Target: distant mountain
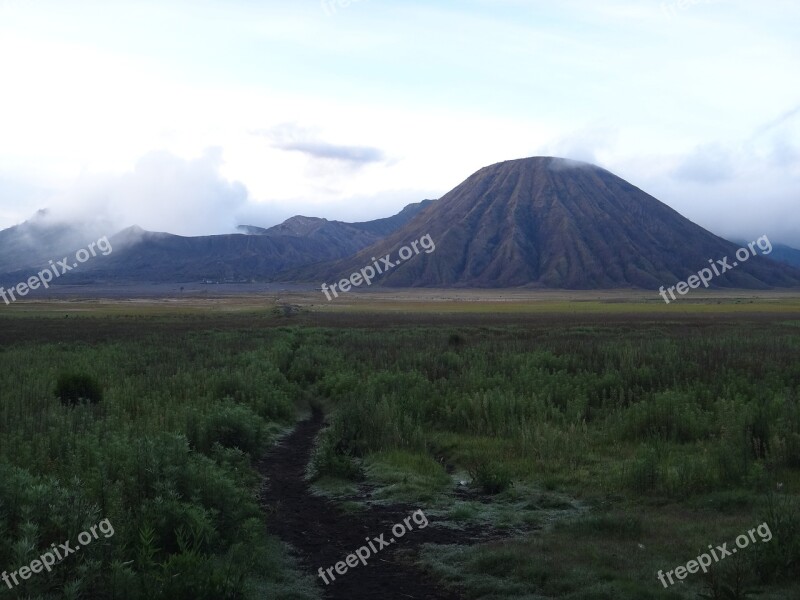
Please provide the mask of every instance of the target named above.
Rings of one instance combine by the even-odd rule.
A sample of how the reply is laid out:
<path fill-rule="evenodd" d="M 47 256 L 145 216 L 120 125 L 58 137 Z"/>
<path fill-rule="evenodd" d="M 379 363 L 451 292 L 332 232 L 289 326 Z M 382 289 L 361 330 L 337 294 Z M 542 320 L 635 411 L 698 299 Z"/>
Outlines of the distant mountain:
<path fill-rule="evenodd" d="M 436 201 L 428 199 L 417 203 L 407 205 L 401 212 L 391 217 L 351 224 L 357 228 L 372 233 L 380 238 L 384 237 L 398 230 L 409 222 L 418 214 Z"/>
<path fill-rule="evenodd" d="M 429 234 L 437 246 L 435 252 L 417 254 L 375 280 L 385 286 L 476 287 L 508 287 L 525 286 L 574 289 L 639 287 L 653 289 L 683 281 L 709 264 L 709 259 L 733 258 L 739 246 L 710 233 L 651 196 L 608 171 L 592 165 L 550 157 L 538 157 L 498 163 L 478 171 L 399 230 L 352 256 L 334 263 L 302 268 L 279 278 L 335 282 L 372 263 L 372 258 L 396 252 L 401 246 Z M 759 256 L 714 279 L 713 285 L 753 289 L 800 285 L 800 272 Z"/>
<path fill-rule="evenodd" d="M 420 212 L 432 203 L 432 199 L 407 205 L 401 212 L 391 217 L 364 222 L 351 223 L 339 221 L 330 221 L 323 218 L 295 216 L 280 224 L 267 229 L 248 225 L 240 226 L 239 230 L 250 235 L 283 236 L 298 237 L 330 243 L 341 249 L 343 255 L 352 254 L 392 233 L 405 225 Z"/>
<path fill-rule="evenodd" d="M 319 260 L 341 257 L 345 253 L 321 241 L 294 237 L 278 237 L 236 234 L 192 237 L 186 237 L 163 233 L 148 232 L 134 226 L 121 232 L 110 239 L 114 252 L 101 259 L 94 259 L 64 278 L 64 282 L 74 283 L 109 282 L 186 282 L 203 280 L 241 282 L 268 279 L 283 270 Z"/>
<path fill-rule="evenodd" d="M 393 217 L 362 223 L 349 223 L 297 216 L 269 229 L 244 226 L 249 235 L 237 234 L 189 237 L 147 231 L 135 226 L 124 230 L 110 238 L 113 251 L 107 256 L 94 258 L 58 279 L 53 283 L 89 284 L 95 282 L 185 282 L 202 280 L 240 282 L 269 280 L 282 271 L 318 262 L 335 260 L 352 254 L 406 223 L 431 202 L 426 201 L 410 205 Z M 24 280 L 47 264 L 49 260 L 69 256 L 104 234 L 98 232 L 88 235 L 84 227 L 61 225 L 49 225 L 43 212 L 29 222 L 0 232 L 0 283 L 10 285 Z"/>
<path fill-rule="evenodd" d="M 67 253 L 71 253 L 102 236 L 100 225 L 68 224 L 54 220 L 46 210 L 40 210 L 30 219 L 18 225 L 0 231 L 0 273 L 6 273 L 23 269 L 30 266 L 47 264 L 49 260 L 59 260 Z"/>
<path fill-rule="evenodd" d="M 773 252 L 769 256 L 774 260 L 800 269 L 800 250 L 785 245 L 775 244 Z"/>
<path fill-rule="evenodd" d="M 670 287 L 725 256 L 733 265 L 739 245 L 723 239 L 694 224 L 653 197 L 600 167 L 551 157 L 538 157 L 503 162 L 481 169 L 439 200 L 411 204 L 395 216 L 356 224 L 299 215 L 269 229 L 245 224 L 238 234 L 186 237 L 129 227 L 111 238 L 113 253 L 93 258 L 58 279 L 56 283 L 215 282 L 275 281 L 335 283 L 390 253 L 393 262 L 400 247 L 429 234 L 437 250 L 412 256 L 376 279 L 375 284 L 399 287 L 526 287 L 577 289 Z M 69 256 L 106 233 L 57 223 L 44 212 L 27 222 L 0 232 L 0 285 L 23 281 L 52 259 Z M 711 285 L 752 289 L 800 286 L 800 270 L 758 255 L 713 280 Z M 790 262 L 800 260 L 798 250 L 776 247 L 770 256 Z"/>
<path fill-rule="evenodd" d="M 382 237 L 359 228 L 353 224 L 313 217 L 295 216 L 280 224 L 266 230 L 262 235 L 276 239 L 287 238 L 303 239 L 323 243 L 340 249 L 339 256 L 347 256 L 353 254 L 359 250 L 374 243 Z"/>
<path fill-rule="evenodd" d="M 266 233 L 267 229 L 261 227 L 249 225 L 240 225 L 236 228 L 238 233 L 241 233 L 247 235 L 262 235 Z"/>

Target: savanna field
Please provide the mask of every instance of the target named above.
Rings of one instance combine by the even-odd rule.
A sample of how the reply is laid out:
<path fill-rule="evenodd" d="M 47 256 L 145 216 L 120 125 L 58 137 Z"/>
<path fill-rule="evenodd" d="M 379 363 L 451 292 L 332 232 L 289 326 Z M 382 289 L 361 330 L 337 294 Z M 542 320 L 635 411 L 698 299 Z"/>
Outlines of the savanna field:
<path fill-rule="evenodd" d="M 561 301 L 542 304 L 388 303 L 368 311 L 358 303 L 336 310 L 302 302 L 278 307 L 222 301 L 206 305 L 151 303 L 26 303 L 0 314 L 0 570 L 11 572 L 106 518 L 114 527 L 114 536 L 98 538 L 47 571 L 34 574 L 13 589 L 2 583 L 0 597 L 40 599 L 316 599 L 332 592 L 316 577 L 317 566 L 276 536 L 281 507 L 262 501 L 262 484 L 271 449 L 300 423 L 321 412 L 327 425 L 316 434 L 304 476 L 317 494 L 353 523 L 366 511 L 395 506 L 422 508 L 440 537 L 414 546 L 412 533 L 396 560 L 417 567 L 441 589 L 468 599 L 800 599 L 800 310 L 796 299 L 722 300 L 673 308 L 638 303 Z M 752 537 L 749 547 L 665 588 L 657 577 L 742 534 L 768 523 L 771 539 Z"/>

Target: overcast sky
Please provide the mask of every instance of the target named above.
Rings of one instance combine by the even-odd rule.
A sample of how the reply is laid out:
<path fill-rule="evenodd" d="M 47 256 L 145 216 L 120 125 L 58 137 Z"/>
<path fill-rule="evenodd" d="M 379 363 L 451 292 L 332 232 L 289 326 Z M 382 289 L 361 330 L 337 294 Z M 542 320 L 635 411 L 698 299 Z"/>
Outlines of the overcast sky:
<path fill-rule="evenodd" d="M 630 181 L 718 235 L 751 239 L 766 233 L 773 240 L 800 245 L 800 8 L 796 0 L 553 1 L 537 0 L 286 0 L 98 1 L 0 0 L 0 228 L 15 225 L 45 206 L 64 219 L 109 219 L 118 227 L 130 225 L 188 235 L 230 232 L 240 223 L 270 226 L 296 213 L 357 221 L 391 215 L 408 203 L 441 196 L 479 168 L 503 160 L 544 154 L 593 161 Z"/>

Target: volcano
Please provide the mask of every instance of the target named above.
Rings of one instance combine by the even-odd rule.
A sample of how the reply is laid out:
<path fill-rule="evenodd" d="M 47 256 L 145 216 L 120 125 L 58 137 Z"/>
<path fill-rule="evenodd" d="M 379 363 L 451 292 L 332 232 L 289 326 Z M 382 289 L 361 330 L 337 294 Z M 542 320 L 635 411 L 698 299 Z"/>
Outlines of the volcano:
<path fill-rule="evenodd" d="M 394 287 L 534 287 L 568 289 L 655 288 L 681 281 L 709 265 L 709 260 L 734 256 L 739 246 L 707 231 L 647 193 L 606 170 L 590 164 L 551 157 L 535 157 L 498 163 L 481 169 L 391 235 L 347 258 L 331 263 L 304 268 L 290 275 L 297 280 L 338 281 L 374 262 L 372 257 L 382 256 L 428 234 L 436 244 L 435 252 L 421 253 L 382 274 L 374 283 Z M 752 289 L 800 286 L 800 271 L 758 255 L 713 280 L 713 286 Z"/>

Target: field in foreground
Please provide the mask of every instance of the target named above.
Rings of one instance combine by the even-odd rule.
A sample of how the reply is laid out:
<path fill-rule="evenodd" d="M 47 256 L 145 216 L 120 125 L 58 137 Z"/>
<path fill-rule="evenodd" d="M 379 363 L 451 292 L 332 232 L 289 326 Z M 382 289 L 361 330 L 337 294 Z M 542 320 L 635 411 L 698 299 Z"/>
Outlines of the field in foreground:
<path fill-rule="evenodd" d="M 326 587 L 315 572 L 355 550 L 350 539 L 304 545 L 308 532 L 285 527 L 289 489 L 293 500 L 378 537 L 403 515 L 422 509 L 431 525 L 408 535 L 386 557 L 391 568 L 417 570 L 445 598 L 800 598 L 800 302 L 789 295 L 742 296 L 731 293 L 666 307 L 639 296 L 574 294 L 501 297 L 484 294 L 403 294 L 359 295 L 333 305 L 304 294 L 254 298 L 191 298 L 180 301 L 19 303 L 0 316 L 0 569 L 12 571 L 106 518 L 115 529 L 47 572 L 34 575 L 6 595 L 36 598 L 337 598 L 344 586 L 366 587 L 387 573 L 375 568 L 354 569 L 345 579 Z M 281 460 L 272 447 L 313 410 L 324 413 L 330 426 L 311 430 L 308 465 L 279 472 L 302 481 L 277 482 L 268 462 Z M 665 589 L 656 574 L 669 571 L 754 529 L 747 548 Z M 54 394 L 58 378 L 85 374 L 103 389 L 97 404 L 64 405 Z"/>

